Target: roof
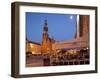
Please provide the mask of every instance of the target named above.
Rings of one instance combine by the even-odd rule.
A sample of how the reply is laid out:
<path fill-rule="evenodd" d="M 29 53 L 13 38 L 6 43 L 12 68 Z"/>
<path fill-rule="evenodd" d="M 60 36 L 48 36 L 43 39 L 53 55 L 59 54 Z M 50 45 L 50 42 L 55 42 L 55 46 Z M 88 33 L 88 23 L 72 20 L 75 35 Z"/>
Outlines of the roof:
<path fill-rule="evenodd" d="M 34 43 L 32 44 L 42 45 L 40 43 L 27 40 L 28 43 Z"/>

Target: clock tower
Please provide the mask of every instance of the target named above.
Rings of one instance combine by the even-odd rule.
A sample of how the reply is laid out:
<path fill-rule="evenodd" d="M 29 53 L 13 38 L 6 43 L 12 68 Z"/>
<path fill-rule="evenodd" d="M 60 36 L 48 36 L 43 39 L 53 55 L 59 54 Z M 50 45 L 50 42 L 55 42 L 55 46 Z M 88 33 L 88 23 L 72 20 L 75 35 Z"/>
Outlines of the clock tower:
<path fill-rule="evenodd" d="M 43 30 L 43 34 L 42 39 L 41 52 L 42 54 L 46 54 L 50 53 L 51 49 L 50 48 L 50 42 L 48 32 L 48 26 L 47 21 L 46 19 L 44 25 Z"/>

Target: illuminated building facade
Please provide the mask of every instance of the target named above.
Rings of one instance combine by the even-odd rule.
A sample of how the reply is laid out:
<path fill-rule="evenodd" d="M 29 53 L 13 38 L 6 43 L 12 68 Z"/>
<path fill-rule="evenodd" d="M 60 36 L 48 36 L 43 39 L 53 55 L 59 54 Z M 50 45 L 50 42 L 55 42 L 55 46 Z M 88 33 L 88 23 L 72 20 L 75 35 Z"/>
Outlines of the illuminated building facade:
<path fill-rule="evenodd" d="M 26 40 L 26 53 L 35 54 L 41 54 L 41 45 L 39 43 L 28 41 L 30 40 Z"/>
<path fill-rule="evenodd" d="M 45 22 L 43 30 L 43 35 L 41 48 L 41 53 L 44 54 L 51 54 L 53 52 L 52 49 L 52 44 L 56 41 L 54 40 L 53 39 L 49 37 L 48 31 L 48 27 L 47 20 L 45 20 Z"/>
<path fill-rule="evenodd" d="M 87 15 L 77 15 L 77 22 L 76 31 L 75 38 L 69 41 L 58 42 L 53 39 L 49 37 L 48 30 L 48 24 L 46 19 L 44 25 L 43 29 L 42 42 L 41 44 L 32 42 L 27 40 L 26 41 L 26 52 L 32 52 L 32 54 L 50 54 L 54 53 L 53 54 L 57 52 L 57 50 L 65 49 L 72 48 L 70 49 L 74 48 L 72 49 L 77 48 L 89 48 L 89 16 Z"/>

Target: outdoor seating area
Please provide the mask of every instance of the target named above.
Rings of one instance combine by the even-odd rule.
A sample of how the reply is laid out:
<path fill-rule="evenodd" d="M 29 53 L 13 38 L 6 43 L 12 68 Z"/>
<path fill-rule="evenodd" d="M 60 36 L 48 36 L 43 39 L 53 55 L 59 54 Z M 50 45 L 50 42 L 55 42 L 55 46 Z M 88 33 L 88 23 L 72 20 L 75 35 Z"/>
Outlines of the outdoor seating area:
<path fill-rule="evenodd" d="M 89 60 L 89 50 L 87 49 L 85 50 L 81 49 L 78 53 L 74 54 L 69 54 L 71 53 L 67 54 L 62 53 L 54 55 L 50 55 L 50 56 L 44 59 L 44 66 L 51 66 L 64 65 L 78 65 L 89 64 L 90 63 Z M 45 56 L 46 56 L 46 55 L 45 54 Z M 48 65 L 45 65 L 46 64 Z"/>

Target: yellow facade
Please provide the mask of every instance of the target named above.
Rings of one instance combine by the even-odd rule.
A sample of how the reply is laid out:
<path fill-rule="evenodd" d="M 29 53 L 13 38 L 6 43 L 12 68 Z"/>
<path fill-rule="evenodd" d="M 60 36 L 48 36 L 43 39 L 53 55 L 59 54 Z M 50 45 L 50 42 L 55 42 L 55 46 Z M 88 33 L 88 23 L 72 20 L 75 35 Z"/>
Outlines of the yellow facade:
<path fill-rule="evenodd" d="M 26 45 L 26 52 L 31 52 L 33 54 L 41 54 L 41 45 L 39 44 L 34 43 L 30 42 L 27 42 Z"/>

